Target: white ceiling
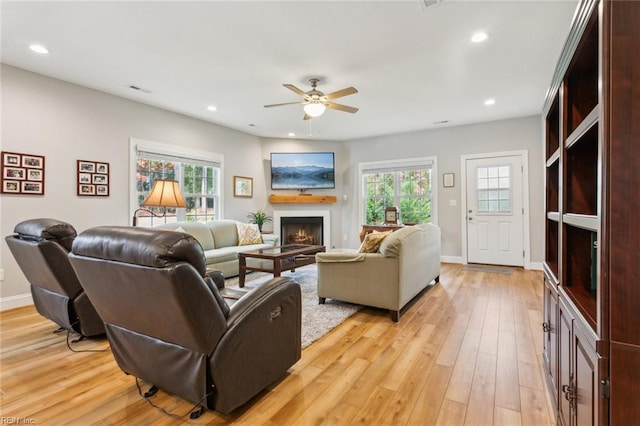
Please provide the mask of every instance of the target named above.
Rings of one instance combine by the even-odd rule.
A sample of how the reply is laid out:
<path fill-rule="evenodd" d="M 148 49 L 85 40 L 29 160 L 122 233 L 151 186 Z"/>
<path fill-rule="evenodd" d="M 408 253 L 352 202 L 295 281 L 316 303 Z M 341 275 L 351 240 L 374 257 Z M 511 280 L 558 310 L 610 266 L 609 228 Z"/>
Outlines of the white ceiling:
<path fill-rule="evenodd" d="M 521 1 L 447 0 L 428 9 L 421 0 L 393 1 L 329 1 L 91 2 L 2 2 L 1 58 L 4 63 L 264 137 L 286 137 L 289 131 L 304 139 L 343 140 L 539 114 L 577 4 L 575 0 L 547 1 Z M 327 93 L 354 85 L 360 92 L 335 101 L 361 109 L 356 115 L 330 109 L 318 119 L 304 121 L 301 105 L 265 109 L 262 105 L 297 101 L 301 99 L 281 85 L 289 82 L 306 91 L 309 77 L 320 77 L 319 89 Z M 480 29 L 491 35 L 485 43 L 471 44 L 470 36 Z M 47 46 L 51 52 L 43 57 L 27 49 L 34 42 Z M 495 97 L 496 104 L 487 108 L 483 101 Z M 207 105 L 216 105 L 217 112 L 206 111 Z M 130 84 L 150 92 L 130 90 Z"/>

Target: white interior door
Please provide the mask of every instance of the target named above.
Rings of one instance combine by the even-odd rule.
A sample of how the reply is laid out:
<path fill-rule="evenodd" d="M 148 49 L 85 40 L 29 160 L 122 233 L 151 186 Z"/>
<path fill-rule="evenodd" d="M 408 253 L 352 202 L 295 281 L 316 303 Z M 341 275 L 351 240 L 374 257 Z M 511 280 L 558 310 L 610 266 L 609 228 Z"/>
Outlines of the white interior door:
<path fill-rule="evenodd" d="M 519 266 L 524 266 L 523 219 L 523 178 L 522 157 L 517 155 L 500 157 L 467 159 L 466 163 L 467 249 L 467 262 L 474 263 Z"/>

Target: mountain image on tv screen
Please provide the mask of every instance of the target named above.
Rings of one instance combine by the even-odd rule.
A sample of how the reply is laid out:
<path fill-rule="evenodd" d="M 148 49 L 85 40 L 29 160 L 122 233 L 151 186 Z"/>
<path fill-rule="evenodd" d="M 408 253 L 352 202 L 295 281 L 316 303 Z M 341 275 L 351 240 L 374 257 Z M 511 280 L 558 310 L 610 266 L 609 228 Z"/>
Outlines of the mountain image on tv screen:
<path fill-rule="evenodd" d="M 335 182 L 334 153 L 330 152 L 326 153 L 271 153 L 271 185 L 272 189 L 312 189 L 335 188 Z"/>

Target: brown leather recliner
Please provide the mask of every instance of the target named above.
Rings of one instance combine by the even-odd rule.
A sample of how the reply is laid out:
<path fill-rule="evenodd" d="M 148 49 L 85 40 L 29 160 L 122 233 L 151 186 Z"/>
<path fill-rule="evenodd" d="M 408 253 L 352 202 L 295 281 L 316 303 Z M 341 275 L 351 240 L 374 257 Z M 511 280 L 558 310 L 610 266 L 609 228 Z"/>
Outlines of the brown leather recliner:
<path fill-rule="evenodd" d="M 289 278 L 275 278 L 247 293 L 229 307 L 215 282 L 206 272 L 204 255 L 200 244 L 189 234 L 167 230 L 129 227 L 98 227 L 83 232 L 75 239 L 70 259 L 83 285 L 104 321 L 114 357 L 122 370 L 160 388 L 207 408 L 227 414 L 246 402 L 283 375 L 301 356 L 301 293 L 299 284 Z"/>
<path fill-rule="evenodd" d="M 37 311 L 43 316 L 54 322 L 64 329 L 76 332 L 84 336 L 95 336 L 105 333 L 104 325 L 82 287 L 69 261 L 68 255 L 77 232 L 71 224 L 55 219 L 42 218 L 23 221 L 14 227 L 15 234 L 5 238 L 10 250 L 31 286 L 32 297 Z"/>

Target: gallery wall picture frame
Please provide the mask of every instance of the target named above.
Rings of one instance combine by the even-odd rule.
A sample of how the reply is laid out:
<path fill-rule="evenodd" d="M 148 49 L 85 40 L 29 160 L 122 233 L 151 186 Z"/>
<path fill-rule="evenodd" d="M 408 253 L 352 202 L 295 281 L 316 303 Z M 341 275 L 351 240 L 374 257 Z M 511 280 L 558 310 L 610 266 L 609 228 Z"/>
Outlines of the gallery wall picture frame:
<path fill-rule="evenodd" d="M 45 157 L 39 155 L 1 151 L 0 172 L 0 193 L 7 194 L 44 195 L 45 187 Z"/>
<path fill-rule="evenodd" d="M 105 197 L 109 196 L 110 178 L 110 166 L 109 162 L 81 160 L 77 160 L 77 196 L 98 196 Z"/>
<path fill-rule="evenodd" d="M 234 176 L 233 179 L 234 193 L 234 197 L 238 197 L 251 198 L 253 195 L 253 178 L 249 177 L 239 176 Z"/>
<path fill-rule="evenodd" d="M 454 173 L 444 173 L 443 176 L 443 187 L 447 188 L 452 187 L 454 187 L 455 183 L 454 182 Z"/>

